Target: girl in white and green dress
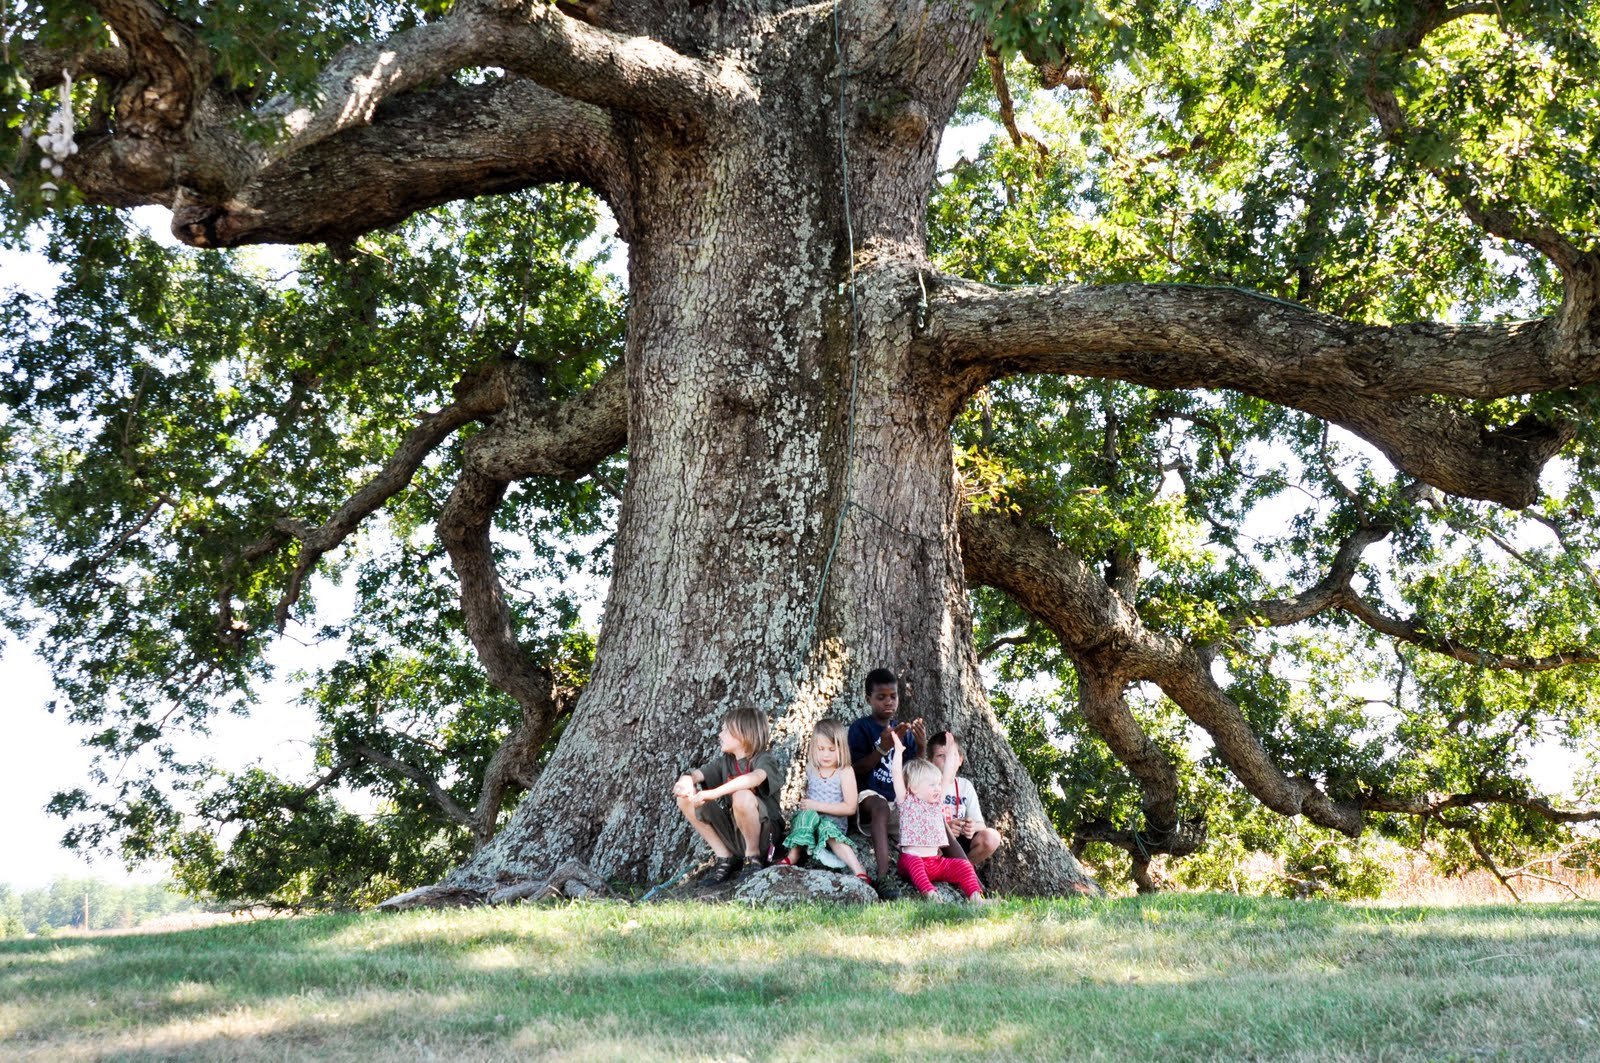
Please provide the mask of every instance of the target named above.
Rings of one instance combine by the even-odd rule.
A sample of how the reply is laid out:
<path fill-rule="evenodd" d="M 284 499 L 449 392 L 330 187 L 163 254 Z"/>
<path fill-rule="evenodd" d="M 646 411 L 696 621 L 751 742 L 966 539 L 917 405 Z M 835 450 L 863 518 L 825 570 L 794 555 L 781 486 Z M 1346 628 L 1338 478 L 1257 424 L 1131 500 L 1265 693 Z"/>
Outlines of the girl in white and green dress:
<path fill-rule="evenodd" d="M 844 724 L 827 719 L 816 726 L 809 749 L 806 794 L 794 816 L 792 826 L 783 843 L 790 849 L 780 865 L 797 865 L 808 851 L 825 847 L 846 864 L 857 877 L 870 881 L 846 835 L 845 817 L 855 813 L 858 802 L 857 783 L 850 765 L 850 756 Z"/>

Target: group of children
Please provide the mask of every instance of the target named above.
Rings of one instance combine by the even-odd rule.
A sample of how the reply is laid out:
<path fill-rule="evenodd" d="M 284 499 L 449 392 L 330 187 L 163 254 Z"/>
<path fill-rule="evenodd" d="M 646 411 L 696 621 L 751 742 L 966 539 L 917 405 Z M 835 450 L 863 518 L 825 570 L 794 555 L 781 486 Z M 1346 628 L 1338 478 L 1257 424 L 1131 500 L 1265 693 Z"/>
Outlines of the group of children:
<path fill-rule="evenodd" d="M 971 782 L 958 776 L 963 760 L 956 738 L 948 731 L 928 737 L 923 719 L 898 721 L 899 681 L 891 670 L 880 668 L 867 673 L 864 689 L 869 712 L 848 727 L 829 719 L 816 725 L 808 749 L 805 795 L 782 842 L 788 853 L 776 863 L 794 866 L 809 853 L 828 852 L 886 897 L 900 895 L 889 879 L 890 835 L 897 834 L 899 875 L 925 897 L 935 895 L 935 882 L 952 882 L 975 904 L 984 900 L 975 869 L 1003 843 L 999 832 L 987 826 Z M 720 755 L 679 776 L 672 792 L 685 818 L 717 855 L 708 877 L 721 883 L 735 878 L 746 866 L 765 863 L 775 826 L 783 821 L 777 795 L 782 785 L 769 753 L 770 729 L 764 713 L 743 707 L 725 714 L 719 737 Z M 848 818 L 854 815 L 872 842 L 877 874 L 869 877 L 849 836 Z"/>

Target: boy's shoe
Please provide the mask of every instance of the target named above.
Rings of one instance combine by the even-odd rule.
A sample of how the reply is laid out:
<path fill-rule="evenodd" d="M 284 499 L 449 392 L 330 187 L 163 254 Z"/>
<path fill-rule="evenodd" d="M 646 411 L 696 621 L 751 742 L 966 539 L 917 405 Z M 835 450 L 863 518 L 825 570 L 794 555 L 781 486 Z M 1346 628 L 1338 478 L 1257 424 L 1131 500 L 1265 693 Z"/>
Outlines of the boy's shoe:
<path fill-rule="evenodd" d="M 915 891 L 910 891 L 908 885 L 901 880 L 895 873 L 891 872 L 884 875 L 881 879 L 873 880 L 869 883 L 883 900 L 894 900 L 903 898 Z"/>
<path fill-rule="evenodd" d="M 724 858 L 718 858 L 706 876 L 706 881 L 714 883 L 725 883 L 731 881 L 738 876 L 744 864 L 744 859 L 738 855 Z"/>

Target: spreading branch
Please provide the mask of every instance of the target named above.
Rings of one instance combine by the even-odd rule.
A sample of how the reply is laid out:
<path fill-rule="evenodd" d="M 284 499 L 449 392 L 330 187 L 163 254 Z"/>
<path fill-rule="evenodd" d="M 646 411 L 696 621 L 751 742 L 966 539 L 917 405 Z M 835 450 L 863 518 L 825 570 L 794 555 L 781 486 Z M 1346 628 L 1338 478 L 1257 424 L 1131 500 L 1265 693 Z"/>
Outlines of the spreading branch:
<path fill-rule="evenodd" d="M 967 512 L 961 519 L 962 555 L 968 581 L 994 587 L 1008 594 L 1029 614 L 1055 634 L 1081 674 L 1080 706 L 1088 722 L 1141 783 L 1152 828 L 1177 821 L 1167 797 L 1177 789 L 1165 761 L 1121 703 L 1120 691 L 1128 682 L 1152 682 L 1213 739 L 1218 754 L 1243 786 L 1266 806 L 1286 816 L 1304 815 L 1309 821 L 1354 837 L 1361 833 L 1367 812 L 1389 812 L 1431 817 L 1446 809 L 1491 803 L 1516 805 L 1561 823 L 1600 821 L 1600 810 L 1560 810 L 1542 798 L 1495 792 L 1412 797 L 1371 791 L 1335 799 L 1310 778 L 1289 776 L 1274 762 L 1241 709 L 1214 680 L 1207 657 L 1180 639 L 1145 628 L 1134 608 L 1083 560 L 1044 529 L 1011 515 Z M 1318 605 L 1349 609 L 1339 588 L 1353 571 L 1361 549 L 1389 533 L 1376 521 L 1345 540 L 1329 575 L 1316 589 L 1289 603 L 1255 603 L 1257 610 L 1280 608 L 1285 623 Z M 1527 662 L 1473 657 L 1473 663 L 1514 667 Z"/>
<path fill-rule="evenodd" d="M 1032 146 L 1038 153 L 1041 160 L 1048 158 L 1050 153 L 1045 144 L 1032 134 L 1021 130 L 1017 123 L 1014 106 L 1005 69 L 1004 59 L 992 45 L 986 50 L 986 58 L 992 82 L 998 102 L 1001 122 L 1016 147 L 1020 148 L 1027 144 Z"/>
<path fill-rule="evenodd" d="M 1498 805 L 1522 808 L 1531 811 L 1552 822 L 1570 824 L 1600 821 L 1600 809 L 1571 809 L 1557 807 L 1544 798 L 1523 794 L 1492 791 L 1474 791 L 1460 794 L 1425 794 L 1410 796 L 1387 794 L 1372 794 L 1364 796 L 1360 803 L 1366 811 L 1409 815 L 1430 818 L 1450 809 L 1480 807 L 1486 805 Z"/>
<path fill-rule="evenodd" d="M 952 386 L 964 395 L 1007 373 L 1040 372 L 1114 379 L 1166 389 L 1226 387 L 1341 424 L 1377 446 L 1401 469 L 1447 491 L 1523 508 L 1537 497 L 1539 471 L 1571 436 L 1571 427 L 1528 420 L 1503 428 L 1489 428 L 1431 396 L 1484 399 L 1579 386 L 1600 380 L 1600 361 L 1591 342 L 1577 339 L 1551 322 L 1475 325 L 1421 323 L 1384 327 L 1359 324 L 1237 289 L 1187 285 L 1106 285 L 1000 289 L 945 276 L 929 281 L 929 314 L 917 341 L 931 364 L 946 367 Z"/>
<path fill-rule="evenodd" d="M 364 760 L 408 779 L 419 786 L 440 809 L 453 821 L 470 829 L 474 826 L 473 817 L 430 775 L 415 766 L 366 745 L 357 745 L 352 748 L 352 753 Z"/>
<path fill-rule="evenodd" d="M 1358 528 L 1342 541 L 1325 575 L 1314 585 L 1292 598 L 1252 601 L 1231 616 L 1230 628 L 1236 631 L 1255 626 L 1284 627 L 1333 610 L 1344 613 L 1369 628 L 1391 638 L 1464 663 L 1505 671 L 1540 672 L 1575 666 L 1600 664 L 1600 653 L 1585 647 L 1568 648 L 1541 655 L 1510 654 L 1473 646 L 1447 635 L 1436 634 L 1423 619 L 1395 617 L 1354 589 L 1353 582 L 1363 552 L 1392 533 L 1393 522 L 1367 519 L 1364 515 Z M 1415 482 L 1404 491 L 1413 501 L 1425 495 L 1427 490 Z"/>
<path fill-rule="evenodd" d="M 172 199 L 174 234 L 197 247 L 225 247 L 257 243 L 346 242 L 369 230 L 397 223 L 417 211 L 461 198 L 512 191 L 542 183 L 565 181 L 592 187 L 611 207 L 625 236 L 632 223 L 631 181 L 614 119 L 605 110 L 564 97 L 523 78 L 498 78 L 481 85 L 447 85 L 416 91 L 384 104 L 375 122 L 355 127 L 289 155 L 264 161 L 226 198 L 179 190 Z M 110 171 L 92 180 L 114 184 L 118 175 Z"/>
<path fill-rule="evenodd" d="M 243 549 L 229 566 L 235 571 L 246 570 L 294 540 L 301 545 L 288 583 L 275 609 L 276 629 L 281 632 L 301 594 L 304 581 L 324 555 L 342 544 L 364 520 L 408 486 L 425 458 L 461 426 L 491 414 L 505 405 L 506 374 L 517 371 L 518 362 L 486 366 L 466 376 L 456 388 L 455 401 L 438 411 L 426 415 L 405 436 L 376 475 L 370 479 L 326 521 L 314 527 L 292 517 L 280 517 L 269 532 Z M 231 620 L 232 582 L 219 590 L 223 611 L 223 632 L 241 634 Z"/>
<path fill-rule="evenodd" d="M 294 517 L 280 517 L 268 533 L 238 552 L 229 569 L 241 574 L 293 541 L 301 544 L 294 569 L 274 612 L 278 630 L 282 631 L 309 575 L 323 556 L 343 543 L 365 519 L 406 488 L 427 456 L 464 424 L 495 417 L 525 426 L 514 447 L 499 447 L 479 436 L 472 451 L 477 461 L 509 481 L 539 475 L 578 479 L 621 446 L 626 434 L 626 392 L 620 368 L 610 371 L 588 390 L 561 403 L 539 398 L 537 376 L 526 362 L 512 358 L 486 364 L 467 374 L 456 386 L 453 403 L 425 417 L 409 431 L 381 469 L 324 522 L 314 527 Z M 249 630 L 232 618 L 233 580 L 219 588 L 219 627 L 226 641 L 235 642 Z"/>
<path fill-rule="evenodd" d="M 26 69 L 34 77 L 58 76 L 63 66 L 100 79 L 114 102 L 107 135 L 89 138 L 66 164 L 69 178 L 92 200 L 116 206 L 158 203 L 175 208 L 177 236 L 203 246 L 346 239 L 445 200 L 504 191 L 547 180 L 577 180 L 607 196 L 624 226 L 630 213 L 614 115 L 639 115 L 689 133 L 749 99 L 752 92 L 738 65 L 685 56 L 650 38 L 621 34 L 583 21 L 548 3 L 487 0 L 459 5 L 449 16 L 378 40 L 350 45 L 328 62 L 308 95 L 279 97 L 250 112 L 211 78 L 211 57 L 189 27 L 149 0 L 102 0 L 98 5 L 123 47 L 68 55 L 57 49 L 24 49 Z M 501 70 L 507 75 L 488 85 L 456 85 L 457 72 Z M 267 143 L 240 132 L 245 125 L 264 126 L 278 135 Z"/>
<path fill-rule="evenodd" d="M 523 718 L 492 759 L 485 776 L 475 818 L 480 828 L 480 845 L 491 836 L 502 799 L 512 785 L 528 788 L 534 777 L 537 756 L 560 716 L 571 708 L 570 692 L 560 690 L 550 667 L 535 659 L 516 637 L 515 624 L 494 557 L 491 533 L 493 518 L 511 481 L 536 475 L 578 479 L 626 443 L 627 409 L 624 370 L 617 366 L 581 396 L 561 404 L 542 400 L 531 380 L 509 390 L 493 424 L 467 444 L 462 471 L 440 515 L 437 530 L 459 579 L 465 630 L 490 681 L 517 702 Z"/>
<path fill-rule="evenodd" d="M 697 121 L 746 96 L 750 89 L 736 69 L 685 56 L 650 38 L 619 34 L 573 18 L 554 5 L 535 1 L 484 0 L 465 4 L 448 17 L 376 41 L 350 45 L 330 62 L 319 77 L 315 103 L 299 104 L 285 98 L 268 105 L 267 114 L 280 116 L 289 138 L 281 150 L 294 151 L 371 120 L 385 99 L 470 68 L 502 68 L 572 99 L 606 108 Z"/>

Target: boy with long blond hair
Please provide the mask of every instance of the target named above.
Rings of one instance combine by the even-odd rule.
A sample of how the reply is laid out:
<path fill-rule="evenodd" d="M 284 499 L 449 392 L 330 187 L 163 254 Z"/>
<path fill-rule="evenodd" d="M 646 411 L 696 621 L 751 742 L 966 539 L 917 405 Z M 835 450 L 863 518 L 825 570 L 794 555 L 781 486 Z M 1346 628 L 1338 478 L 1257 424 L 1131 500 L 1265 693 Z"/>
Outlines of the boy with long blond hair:
<path fill-rule="evenodd" d="M 737 876 L 746 864 L 759 865 L 766 859 L 766 840 L 773 826 L 781 820 L 777 794 L 781 780 L 768 749 L 772 737 L 766 714 L 751 708 L 738 708 L 723 715 L 719 735 L 720 753 L 700 767 L 682 773 L 672 790 L 680 811 L 718 857 L 707 879 L 714 882 L 726 882 Z"/>

